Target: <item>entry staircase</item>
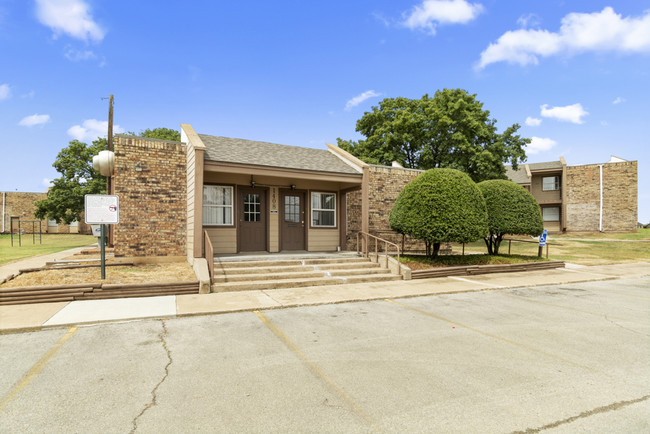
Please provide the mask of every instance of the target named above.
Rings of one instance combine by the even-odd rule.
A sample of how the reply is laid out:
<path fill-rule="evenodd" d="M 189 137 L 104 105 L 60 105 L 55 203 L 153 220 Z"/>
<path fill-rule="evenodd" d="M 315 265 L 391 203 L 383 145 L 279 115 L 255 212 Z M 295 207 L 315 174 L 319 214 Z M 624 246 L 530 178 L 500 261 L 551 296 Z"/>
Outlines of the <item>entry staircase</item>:
<path fill-rule="evenodd" d="M 220 292 L 254 290 L 307 287 L 353 283 L 389 281 L 402 279 L 401 275 L 393 274 L 386 268 L 368 258 L 351 255 L 333 254 L 331 255 L 276 256 L 260 257 L 215 257 L 214 264 L 214 278 L 212 286 L 212 292 Z"/>

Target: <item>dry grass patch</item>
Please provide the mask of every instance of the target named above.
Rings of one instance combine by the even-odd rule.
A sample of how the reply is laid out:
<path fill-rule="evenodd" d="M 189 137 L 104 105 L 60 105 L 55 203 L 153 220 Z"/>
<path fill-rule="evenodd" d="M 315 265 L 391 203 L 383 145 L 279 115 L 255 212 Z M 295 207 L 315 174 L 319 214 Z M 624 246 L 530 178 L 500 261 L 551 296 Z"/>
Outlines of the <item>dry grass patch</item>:
<path fill-rule="evenodd" d="M 155 283 L 189 281 L 197 281 L 191 266 L 186 261 L 176 263 L 151 264 L 132 266 L 116 266 L 106 267 L 106 278 L 103 283 L 115 284 L 126 283 Z M 21 274 L 14 279 L 2 284 L 0 288 L 56 285 L 84 283 L 101 282 L 101 275 L 100 266 L 90 268 L 64 269 L 59 270 L 53 269 Z"/>

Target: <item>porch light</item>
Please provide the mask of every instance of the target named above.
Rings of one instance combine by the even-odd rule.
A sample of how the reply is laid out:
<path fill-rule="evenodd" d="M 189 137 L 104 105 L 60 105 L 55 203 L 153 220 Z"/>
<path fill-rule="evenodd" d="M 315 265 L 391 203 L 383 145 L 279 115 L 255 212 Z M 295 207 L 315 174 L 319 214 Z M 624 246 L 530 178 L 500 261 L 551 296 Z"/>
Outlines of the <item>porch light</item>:
<path fill-rule="evenodd" d="M 252 179 L 250 184 L 252 188 L 255 188 L 256 182 L 253 180 Z"/>
<path fill-rule="evenodd" d="M 295 190 L 296 186 L 297 185 L 293 184 L 290 186 L 291 190 Z"/>

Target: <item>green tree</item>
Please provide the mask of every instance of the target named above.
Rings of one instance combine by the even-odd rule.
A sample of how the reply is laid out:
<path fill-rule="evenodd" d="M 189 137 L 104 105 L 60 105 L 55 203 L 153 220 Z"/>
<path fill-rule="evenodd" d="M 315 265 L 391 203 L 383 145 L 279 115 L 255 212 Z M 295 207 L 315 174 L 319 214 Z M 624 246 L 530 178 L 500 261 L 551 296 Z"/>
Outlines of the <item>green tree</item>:
<path fill-rule="evenodd" d="M 180 132 L 176 130 L 160 127 L 161 128 L 146 129 L 137 134 L 133 132 L 127 132 L 128 135 L 144 137 L 164 140 L 175 141 L 180 141 Z"/>
<path fill-rule="evenodd" d="M 489 234 L 485 239 L 489 255 L 497 255 L 504 235 L 524 235 L 539 236 L 543 231 L 543 221 L 539 205 L 535 198 L 523 187 L 511 181 L 505 180 L 489 180 L 478 183 L 478 187 L 484 196 L 487 208 Z"/>
<path fill-rule="evenodd" d="M 439 251 L 441 243 L 446 242 L 470 243 L 488 235 L 487 215 L 485 202 L 481 193 L 476 185 L 467 174 L 453 169 L 431 169 L 421 174 L 405 186 L 394 204 L 389 217 L 390 226 L 395 231 L 424 241 L 427 255 L 435 257 Z"/>
<path fill-rule="evenodd" d="M 489 179 L 505 178 L 505 164 L 511 164 L 516 171 L 518 163 L 526 161 L 525 146 L 531 141 L 516 134 L 519 128 L 518 124 L 511 125 L 502 133 L 497 133 L 495 119 L 490 118 L 490 112 L 483 109 L 483 103 L 462 89 L 446 89 L 436 92 L 433 98 L 425 94 L 421 99 L 387 98 L 381 101 L 378 107 L 372 107 L 372 112 L 366 112 L 357 122 L 355 130 L 367 138 L 358 142 L 338 139 L 338 146 L 370 164 L 390 165 L 394 160 L 406 167 L 422 169 L 441 168 L 452 168 L 465 172 L 476 182 Z"/>
<path fill-rule="evenodd" d="M 48 219 L 69 224 L 75 221 L 80 221 L 84 206 L 84 194 L 103 194 L 106 190 L 106 178 L 92 168 L 92 158 L 101 151 L 106 149 L 107 140 L 99 137 L 90 146 L 77 140 L 70 141 L 68 146 L 60 151 L 53 166 L 62 176 L 53 180 L 46 199 L 36 202 L 35 216 L 39 219 Z"/>

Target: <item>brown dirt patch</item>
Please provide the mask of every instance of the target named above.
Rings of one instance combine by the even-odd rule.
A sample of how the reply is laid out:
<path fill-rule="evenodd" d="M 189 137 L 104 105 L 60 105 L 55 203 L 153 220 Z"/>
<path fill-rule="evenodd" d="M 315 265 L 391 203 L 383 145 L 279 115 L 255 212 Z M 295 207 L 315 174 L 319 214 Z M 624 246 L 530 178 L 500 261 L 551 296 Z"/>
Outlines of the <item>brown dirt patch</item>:
<path fill-rule="evenodd" d="M 142 283 L 146 282 L 153 283 L 191 281 L 197 280 L 191 266 L 186 262 L 178 263 L 151 264 L 132 266 L 116 266 L 106 267 L 106 279 L 102 282 L 111 284 L 126 283 Z M 100 266 L 90 268 L 66 269 L 59 270 L 55 269 L 34 272 L 24 273 L 1 285 L 0 288 L 56 285 L 84 283 L 101 282 L 101 275 Z"/>

